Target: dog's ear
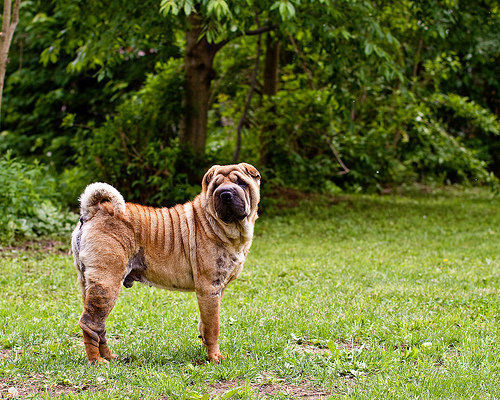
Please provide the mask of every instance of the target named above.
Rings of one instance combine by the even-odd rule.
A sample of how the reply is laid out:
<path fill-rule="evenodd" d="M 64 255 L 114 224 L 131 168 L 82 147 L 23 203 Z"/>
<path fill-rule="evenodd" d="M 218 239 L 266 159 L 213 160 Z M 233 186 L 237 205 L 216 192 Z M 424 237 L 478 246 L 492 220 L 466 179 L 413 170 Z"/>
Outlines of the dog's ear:
<path fill-rule="evenodd" d="M 247 163 L 240 163 L 241 168 L 246 172 L 246 174 L 250 176 L 254 179 L 260 182 L 261 176 L 258 170 L 253 166 Z"/>
<path fill-rule="evenodd" d="M 214 165 L 207 171 L 202 180 L 202 191 L 205 192 L 206 192 L 210 183 L 213 178 L 218 167 L 221 167 L 218 165 Z"/>

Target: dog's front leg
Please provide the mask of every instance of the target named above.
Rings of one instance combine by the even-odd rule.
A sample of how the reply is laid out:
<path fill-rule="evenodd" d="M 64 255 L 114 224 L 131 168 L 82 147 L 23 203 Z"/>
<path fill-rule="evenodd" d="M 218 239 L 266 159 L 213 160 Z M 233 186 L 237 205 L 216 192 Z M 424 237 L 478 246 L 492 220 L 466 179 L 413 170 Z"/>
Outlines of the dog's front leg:
<path fill-rule="evenodd" d="M 197 293 L 200 315 L 200 321 L 198 327 L 203 343 L 206 348 L 209 361 L 217 363 L 224 358 L 220 352 L 218 340 L 219 336 L 219 312 L 222 294 L 220 291 L 215 293 Z"/>

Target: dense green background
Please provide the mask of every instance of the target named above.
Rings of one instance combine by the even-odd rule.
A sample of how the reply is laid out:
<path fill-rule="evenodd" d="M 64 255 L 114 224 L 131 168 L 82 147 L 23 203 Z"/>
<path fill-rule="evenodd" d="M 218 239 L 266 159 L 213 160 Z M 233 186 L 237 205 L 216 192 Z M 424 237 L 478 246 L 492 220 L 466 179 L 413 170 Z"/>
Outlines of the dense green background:
<path fill-rule="evenodd" d="M 10 52 L 2 110 L 0 142 L 1 186 L 6 188 L 0 196 L 0 234 L 5 240 L 47 232 L 39 224 L 50 219 L 55 208 L 75 207 L 78 195 L 89 181 L 103 180 L 117 186 L 128 201 L 167 205 L 189 199 L 200 190 L 200 178 L 209 165 L 232 163 L 238 128 L 250 88 L 258 52 L 260 56 L 253 93 L 243 125 L 239 160 L 256 164 L 266 182 L 264 201 L 284 189 L 329 193 L 374 191 L 387 192 L 416 183 L 428 185 L 455 184 L 496 184 L 499 171 L 499 81 L 500 15 L 497 1 L 401 1 L 395 2 L 355 0 L 280 0 L 273 2 L 258 0 L 175 0 L 51 1 L 22 1 L 20 20 Z M 211 63 L 206 146 L 202 152 L 192 152 L 183 136 L 187 112 L 185 60 L 191 16 L 198 15 L 204 28 L 198 39 L 208 47 L 220 45 Z M 247 35 L 260 27 L 271 29 L 261 35 Z M 338 154 L 350 171 L 346 175 L 334 153 Z"/>

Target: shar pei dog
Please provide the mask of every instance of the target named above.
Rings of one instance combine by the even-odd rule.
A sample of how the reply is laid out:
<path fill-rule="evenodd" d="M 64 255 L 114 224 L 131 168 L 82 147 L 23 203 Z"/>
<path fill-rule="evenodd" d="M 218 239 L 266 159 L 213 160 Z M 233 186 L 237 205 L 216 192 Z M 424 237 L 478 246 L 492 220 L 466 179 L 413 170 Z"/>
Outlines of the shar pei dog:
<path fill-rule="evenodd" d="M 223 293 L 229 283 L 240 275 L 251 245 L 260 197 L 260 174 L 251 164 L 241 163 L 236 165 L 212 166 L 202 179 L 202 191 L 194 200 L 168 208 L 153 208 L 125 202 L 121 194 L 113 187 L 104 183 L 93 183 L 88 186 L 80 197 L 81 217 L 72 235 L 72 251 L 83 298 L 84 309 L 78 323 L 82 330 L 87 359 L 91 363 L 105 363 L 117 357 L 109 348 L 106 337 L 106 320 L 112 309 L 120 292 L 121 286 L 131 287 L 135 281 L 171 290 L 194 291 L 197 297 L 200 315 L 198 329 L 210 361 L 217 362 L 223 359 L 219 349 L 219 310 Z"/>

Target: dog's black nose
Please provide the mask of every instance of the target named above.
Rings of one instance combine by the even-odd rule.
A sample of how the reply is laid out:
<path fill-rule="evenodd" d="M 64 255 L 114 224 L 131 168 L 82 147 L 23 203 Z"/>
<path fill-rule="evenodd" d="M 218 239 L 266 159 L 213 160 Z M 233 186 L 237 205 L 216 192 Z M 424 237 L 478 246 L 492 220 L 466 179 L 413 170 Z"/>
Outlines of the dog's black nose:
<path fill-rule="evenodd" d="M 222 201 L 226 202 L 230 202 L 233 198 L 233 194 L 231 191 L 227 190 L 220 192 L 220 197 Z"/>

